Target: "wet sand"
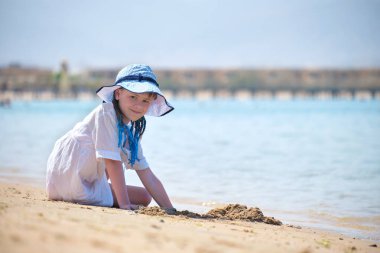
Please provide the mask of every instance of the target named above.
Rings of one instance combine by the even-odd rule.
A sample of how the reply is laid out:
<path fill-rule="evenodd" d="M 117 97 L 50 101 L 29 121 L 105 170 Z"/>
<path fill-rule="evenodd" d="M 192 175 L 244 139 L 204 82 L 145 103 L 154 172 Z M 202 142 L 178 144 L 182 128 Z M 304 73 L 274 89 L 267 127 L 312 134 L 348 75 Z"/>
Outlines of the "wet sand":
<path fill-rule="evenodd" d="M 379 243 L 350 237 L 318 230 L 283 224 L 275 218 L 267 217 L 257 208 L 252 208 L 239 205 L 232 205 L 212 210 L 206 214 L 198 214 L 183 210 L 173 210 L 165 212 L 156 207 L 145 208 L 135 212 L 111 208 L 88 206 L 56 201 L 48 201 L 43 188 L 12 183 L 0 183 L 0 238 L 1 252 L 157 252 L 195 252 L 199 253 L 226 252 L 297 252 L 301 253 L 322 252 L 342 252 L 346 253 L 363 252 L 380 252 Z"/>

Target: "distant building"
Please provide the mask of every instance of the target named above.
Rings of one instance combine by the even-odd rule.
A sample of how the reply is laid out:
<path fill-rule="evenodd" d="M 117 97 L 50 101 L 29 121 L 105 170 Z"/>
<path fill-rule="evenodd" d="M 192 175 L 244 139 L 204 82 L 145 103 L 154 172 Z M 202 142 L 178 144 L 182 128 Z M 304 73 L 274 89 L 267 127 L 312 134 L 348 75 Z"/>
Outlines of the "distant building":
<path fill-rule="evenodd" d="M 64 96 L 70 95 L 72 91 L 72 89 L 69 77 L 68 64 L 65 60 L 61 62 L 61 66 L 59 76 L 59 83 L 58 85 L 59 89 L 59 93 Z"/>
<path fill-rule="evenodd" d="M 17 64 L 13 64 L 6 67 L 0 69 L 0 88 L 3 92 L 4 90 L 19 91 L 34 91 L 49 88 L 51 88 L 54 81 L 54 76 L 52 70 L 36 68 L 28 67 L 23 67 Z"/>
<path fill-rule="evenodd" d="M 118 70 L 114 69 L 88 69 L 83 73 L 83 77 L 89 82 L 94 83 L 98 86 L 100 85 L 104 85 L 108 84 L 110 85 L 114 83 Z"/>

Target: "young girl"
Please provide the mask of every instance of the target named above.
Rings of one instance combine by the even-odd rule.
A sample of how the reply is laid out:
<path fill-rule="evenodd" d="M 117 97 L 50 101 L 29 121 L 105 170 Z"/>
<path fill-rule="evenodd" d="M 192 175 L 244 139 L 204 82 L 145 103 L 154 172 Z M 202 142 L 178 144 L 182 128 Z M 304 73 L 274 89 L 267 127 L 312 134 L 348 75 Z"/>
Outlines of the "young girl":
<path fill-rule="evenodd" d="M 49 199 L 66 201 L 84 204 L 102 206 L 113 206 L 130 210 L 136 209 L 138 205 L 148 206 L 152 197 L 163 208 L 174 208 L 162 184 L 151 170 L 143 154 L 140 142 L 145 129 L 146 122 L 143 115 L 162 116 L 170 112 L 174 109 L 166 100 L 159 88 L 156 77 L 149 66 L 134 64 L 124 68 L 119 72 L 113 85 L 101 87 L 97 92 L 104 102 L 93 110 L 84 120 L 80 122 L 71 130 L 57 141 L 47 163 L 47 183 L 46 188 Z M 124 168 L 135 169 L 145 188 L 125 185 Z"/>

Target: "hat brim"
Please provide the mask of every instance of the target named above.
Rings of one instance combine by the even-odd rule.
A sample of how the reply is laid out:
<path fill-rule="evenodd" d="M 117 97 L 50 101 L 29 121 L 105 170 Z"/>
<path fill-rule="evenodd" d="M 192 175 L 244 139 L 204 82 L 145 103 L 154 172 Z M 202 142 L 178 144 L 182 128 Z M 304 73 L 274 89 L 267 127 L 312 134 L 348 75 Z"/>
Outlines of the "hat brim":
<path fill-rule="evenodd" d="M 115 90 L 121 87 L 131 92 L 138 93 L 153 93 L 157 94 L 157 97 L 152 103 L 147 111 L 146 115 L 153 116 L 161 116 L 165 115 L 174 110 L 174 107 L 170 105 L 161 91 L 157 86 L 149 82 L 127 81 L 126 82 L 122 82 L 117 85 L 104 86 L 97 90 L 97 94 L 103 101 L 108 102 L 112 102 Z"/>

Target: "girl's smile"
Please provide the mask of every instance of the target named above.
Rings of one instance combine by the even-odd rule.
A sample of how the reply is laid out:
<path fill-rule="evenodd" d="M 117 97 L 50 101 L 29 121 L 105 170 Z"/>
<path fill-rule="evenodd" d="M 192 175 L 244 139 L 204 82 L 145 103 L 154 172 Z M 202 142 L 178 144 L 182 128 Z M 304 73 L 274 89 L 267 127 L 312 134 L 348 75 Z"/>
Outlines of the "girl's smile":
<path fill-rule="evenodd" d="M 129 91 L 125 89 L 120 88 L 115 91 L 115 97 L 119 103 L 119 107 L 123 114 L 127 117 L 126 121 L 135 121 L 143 117 L 149 108 L 154 98 L 150 93 L 134 93 Z"/>

